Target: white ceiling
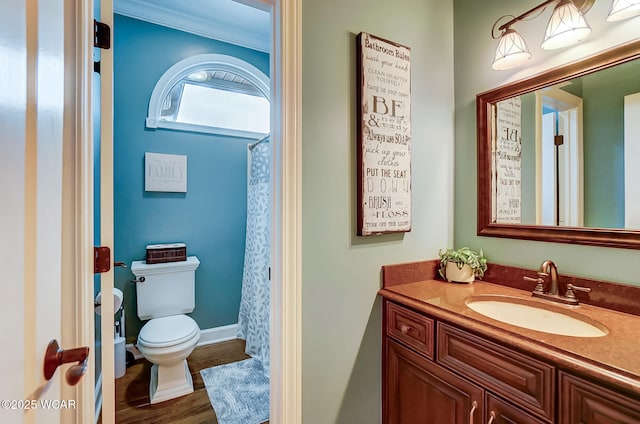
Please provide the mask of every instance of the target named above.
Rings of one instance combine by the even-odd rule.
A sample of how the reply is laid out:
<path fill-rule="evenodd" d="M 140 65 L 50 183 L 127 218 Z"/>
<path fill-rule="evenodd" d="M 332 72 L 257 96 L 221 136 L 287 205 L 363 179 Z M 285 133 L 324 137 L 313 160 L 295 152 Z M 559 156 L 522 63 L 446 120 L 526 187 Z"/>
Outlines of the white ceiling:
<path fill-rule="evenodd" d="M 114 0 L 114 12 L 123 15 L 226 42 L 265 52 L 270 52 L 270 12 L 252 7 L 239 1 L 250 2 L 245 0 L 191 0 L 187 1 L 173 0 Z"/>

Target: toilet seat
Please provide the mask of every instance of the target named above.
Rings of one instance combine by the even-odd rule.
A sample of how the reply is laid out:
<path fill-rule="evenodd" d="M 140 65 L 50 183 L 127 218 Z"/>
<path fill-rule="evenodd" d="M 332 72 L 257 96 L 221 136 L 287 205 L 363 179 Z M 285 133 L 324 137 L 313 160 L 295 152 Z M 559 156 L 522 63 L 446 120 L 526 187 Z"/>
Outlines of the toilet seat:
<path fill-rule="evenodd" d="M 138 335 L 138 344 L 147 347 L 155 348 L 168 347 L 180 344 L 190 339 L 199 334 L 199 328 L 196 322 L 191 318 L 185 315 L 170 316 L 152 319 L 145 324 Z"/>

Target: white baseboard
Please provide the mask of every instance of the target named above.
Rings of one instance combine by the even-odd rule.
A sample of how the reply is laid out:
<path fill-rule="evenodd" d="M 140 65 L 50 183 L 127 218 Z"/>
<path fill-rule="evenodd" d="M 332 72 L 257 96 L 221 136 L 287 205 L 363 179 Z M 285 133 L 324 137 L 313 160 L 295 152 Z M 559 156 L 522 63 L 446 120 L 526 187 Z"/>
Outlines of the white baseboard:
<path fill-rule="evenodd" d="M 96 382 L 95 391 L 95 424 L 97 424 L 99 420 L 102 407 L 102 373 L 100 373 Z"/>
<path fill-rule="evenodd" d="M 211 344 L 218 343 L 238 338 L 237 337 L 238 323 L 224 326 L 201 330 L 201 334 L 200 339 L 197 346 L 203 346 Z"/>
<path fill-rule="evenodd" d="M 238 324 L 229 325 L 218 327 L 201 330 L 201 335 L 197 346 L 203 346 L 235 339 L 237 338 Z M 126 345 L 126 350 L 132 352 L 136 360 L 144 358 L 143 356 L 134 344 L 131 343 Z"/>
<path fill-rule="evenodd" d="M 136 360 L 144 358 L 144 357 L 141 353 L 133 343 L 130 343 L 125 345 L 126 351 L 127 351 L 131 352 L 134 356 L 135 361 Z"/>

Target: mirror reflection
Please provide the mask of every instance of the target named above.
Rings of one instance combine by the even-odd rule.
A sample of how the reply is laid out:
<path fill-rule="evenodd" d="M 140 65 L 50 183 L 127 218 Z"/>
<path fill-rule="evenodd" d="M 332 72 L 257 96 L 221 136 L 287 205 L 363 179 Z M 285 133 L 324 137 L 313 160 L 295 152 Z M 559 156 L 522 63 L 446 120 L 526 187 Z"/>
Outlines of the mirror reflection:
<path fill-rule="evenodd" d="M 491 104 L 491 222 L 499 224 L 511 224 L 622 229 L 640 229 L 640 157 L 640 59 L 638 59 Z"/>

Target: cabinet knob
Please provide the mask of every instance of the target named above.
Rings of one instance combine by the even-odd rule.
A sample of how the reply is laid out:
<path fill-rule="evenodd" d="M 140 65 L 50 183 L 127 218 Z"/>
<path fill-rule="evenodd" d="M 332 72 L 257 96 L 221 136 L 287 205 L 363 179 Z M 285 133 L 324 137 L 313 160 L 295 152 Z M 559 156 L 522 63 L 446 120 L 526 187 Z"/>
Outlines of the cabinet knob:
<path fill-rule="evenodd" d="M 400 328 L 400 330 L 403 334 L 407 334 L 411 328 L 410 326 L 403 324 L 402 324 Z"/>

